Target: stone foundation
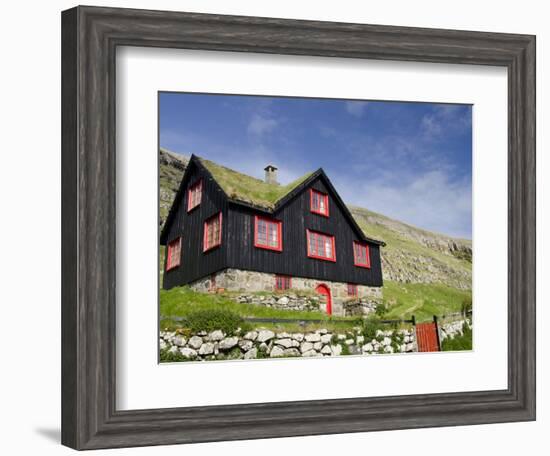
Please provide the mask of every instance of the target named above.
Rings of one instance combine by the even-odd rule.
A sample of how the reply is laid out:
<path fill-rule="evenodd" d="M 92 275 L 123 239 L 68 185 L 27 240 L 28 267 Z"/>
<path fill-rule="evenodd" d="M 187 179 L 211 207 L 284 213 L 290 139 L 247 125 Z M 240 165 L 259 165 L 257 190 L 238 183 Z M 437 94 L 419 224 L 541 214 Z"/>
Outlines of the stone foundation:
<path fill-rule="evenodd" d="M 382 287 L 371 287 L 357 284 L 357 296 L 351 299 L 347 292 L 347 283 L 296 277 L 291 278 L 291 291 L 314 291 L 318 285 L 323 284 L 329 287 L 332 297 L 332 312 L 334 316 L 355 315 L 367 315 L 375 310 L 377 305 L 382 302 Z M 227 291 L 249 293 L 256 292 L 275 291 L 275 274 L 257 272 L 234 269 L 226 269 L 192 283 L 189 287 L 198 292 Z M 320 302 L 320 309 L 326 311 L 326 303 Z"/>
<path fill-rule="evenodd" d="M 321 295 L 316 295 L 312 296 L 306 295 L 301 295 L 298 293 L 289 293 L 280 292 L 270 295 L 264 295 L 244 294 L 231 298 L 238 303 L 254 304 L 277 309 L 300 311 L 318 311 L 322 308 L 326 308 L 326 298 Z"/>

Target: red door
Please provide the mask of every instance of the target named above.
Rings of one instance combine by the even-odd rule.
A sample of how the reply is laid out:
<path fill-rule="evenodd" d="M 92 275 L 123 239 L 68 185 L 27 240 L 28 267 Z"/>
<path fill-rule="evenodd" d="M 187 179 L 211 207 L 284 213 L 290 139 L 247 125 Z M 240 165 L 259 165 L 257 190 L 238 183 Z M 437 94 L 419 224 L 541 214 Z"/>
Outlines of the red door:
<path fill-rule="evenodd" d="M 416 334 L 418 350 L 420 352 L 433 352 L 440 351 L 437 332 L 437 327 L 435 322 L 433 323 L 420 323 L 416 324 Z"/>
<path fill-rule="evenodd" d="M 326 311 L 328 315 L 332 315 L 332 301 L 330 289 L 325 285 L 321 284 L 317 286 L 316 291 L 318 293 L 325 296 L 326 298 L 327 304 Z"/>

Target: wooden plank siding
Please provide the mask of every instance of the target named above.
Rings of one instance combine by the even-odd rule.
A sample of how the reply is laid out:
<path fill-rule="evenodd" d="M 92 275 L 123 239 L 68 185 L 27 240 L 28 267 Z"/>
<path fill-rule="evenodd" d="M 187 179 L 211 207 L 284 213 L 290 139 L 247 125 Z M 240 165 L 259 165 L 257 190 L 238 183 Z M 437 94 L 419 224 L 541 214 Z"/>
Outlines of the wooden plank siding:
<path fill-rule="evenodd" d="M 168 219 L 164 240 L 166 244 L 182 235 L 181 261 L 180 266 L 166 272 L 166 259 L 165 255 L 163 288 L 167 289 L 187 284 L 227 268 L 231 268 L 322 280 L 352 283 L 371 286 L 382 286 L 382 276 L 379 244 L 369 243 L 371 268 L 354 266 L 353 241 L 364 242 L 361 235 L 349 221 L 340 203 L 326 184 L 323 177 L 319 176 L 269 217 L 283 221 L 282 232 L 283 244 L 281 252 L 254 247 L 254 216 L 267 213 L 229 200 L 221 188 L 204 168 L 192 160 L 181 184 L 183 193 L 172 216 Z M 307 255 L 307 229 L 335 236 L 336 262 L 312 258 Z M 210 251 L 203 252 L 204 220 L 222 211 L 222 245 Z M 329 217 L 310 212 L 310 187 L 328 195 Z M 199 179 L 203 179 L 201 204 L 187 213 L 188 188 Z"/>
<path fill-rule="evenodd" d="M 348 282 L 372 286 L 382 286 L 382 276 L 379 245 L 369 243 L 371 265 L 370 269 L 354 266 L 353 240 L 361 241 L 360 234 L 356 233 L 322 180 L 318 177 L 310 186 L 273 214 L 273 218 L 283 222 L 283 251 L 279 252 L 254 247 L 254 217 L 258 212 L 240 205 L 230 203 L 228 221 L 226 225 L 229 237 L 227 263 L 228 267 L 270 273 L 284 274 L 299 277 L 341 282 Z M 307 257 L 307 247 L 306 228 L 335 236 L 336 263 Z M 329 195 L 329 218 L 310 211 L 310 187 Z"/>
<path fill-rule="evenodd" d="M 167 255 L 165 255 L 163 288 L 167 289 L 186 284 L 211 274 L 227 267 L 227 237 L 228 233 L 227 224 L 228 215 L 227 198 L 215 181 L 194 163 L 190 163 L 189 168 L 183 178 L 182 187 L 185 191 L 179 202 L 176 212 L 168 228 L 166 239 L 167 243 L 180 236 L 182 237 L 181 258 L 180 266 L 166 272 L 166 263 Z M 204 220 L 221 211 L 222 213 L 222 242 L 220 246 L 203 253 Z M 199 179 L 203 179 L 201 204 L 187 213 L 188 185 L 194 183 Z"/>

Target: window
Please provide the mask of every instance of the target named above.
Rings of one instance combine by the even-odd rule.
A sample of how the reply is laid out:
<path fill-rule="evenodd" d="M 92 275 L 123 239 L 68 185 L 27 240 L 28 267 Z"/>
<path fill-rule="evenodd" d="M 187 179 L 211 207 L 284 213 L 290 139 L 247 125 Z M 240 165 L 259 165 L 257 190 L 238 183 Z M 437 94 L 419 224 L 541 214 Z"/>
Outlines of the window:
<path fill-rule="evenodd" d="M 310 200 L 311 212 L 322 215 L 329 217 L 328 195 L 312 189 L 310 191 Z"/>
<path fill-rule="evenodd" d="M 347 292 L 348 296 L 358 296 L 357 285 L 355 284 L 348 283 L 347 286 Z"/>
<path fill-rule="evenodd" d="M 276 275 L 275 278 L 275 289 L 278 290 L 287 290 L 291 288 L 291 278 L 290 276 L 280 275 Z"/>
<path fill-rule="evenodd" d="M 331 261 L 336 261 L 335 252 L 335 243 L 334 236 L 327 235 L 313 231 L 307 230 L 307 248 L 309 257 Z"/>
<path fill-rule="evenodd" d="M 221 212 L 206 220 L 204 223 L 203 251 L 206 251 L 218 246 L 221 245 L 222 231 L 222 214 Z"/>
<path fill-rule="evenodd" d="M 181 258 L 181 237 L 179 237 L 169 243 L 167 247 L 167 252 L 166 271 L 170 270 L 179 266 Z"/>
<path fill-rule="evenodd" d="M 254 245 L 256 247 L 278 251 L 282 251 L 282 222 L 259 216 L 255 216 L 255 236 Z"/>
<path fill-rule="evenodd" d="M 200 205 L 202 196 L 202 179 L 201 179 L 189 187 L 188 192 L 188 206 L 187 210 L 188 212 L 199 205 Z"/>
<path fill-rule="evenodd" d="M 370 268 L 370 261 L 369 248 L 367 244 L 363 244 L 356 241 L 353 242 L 354 256 L 354 262 L 355 266 Z"/>

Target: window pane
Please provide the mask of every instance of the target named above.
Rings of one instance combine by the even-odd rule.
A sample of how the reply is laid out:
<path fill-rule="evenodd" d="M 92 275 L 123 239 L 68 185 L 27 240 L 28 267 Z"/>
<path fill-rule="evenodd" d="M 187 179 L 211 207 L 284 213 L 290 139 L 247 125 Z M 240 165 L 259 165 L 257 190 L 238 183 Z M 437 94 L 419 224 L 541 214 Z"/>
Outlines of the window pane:
<path fill-rule="evenodd" d="M 272 247 L 277 247 L 278 245 L 278 225 L 274 223 L 269 223 L 269 241 L 268 245 Z"/>

